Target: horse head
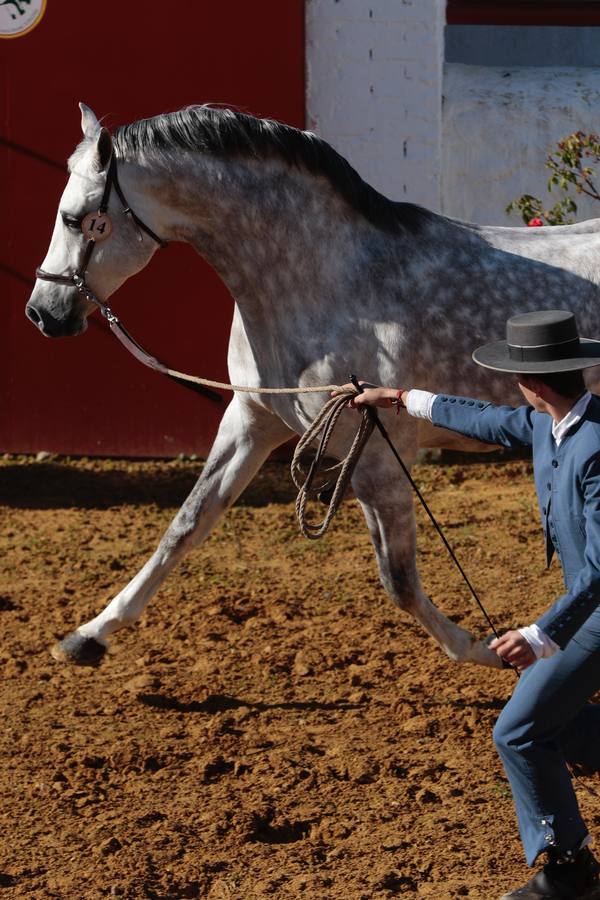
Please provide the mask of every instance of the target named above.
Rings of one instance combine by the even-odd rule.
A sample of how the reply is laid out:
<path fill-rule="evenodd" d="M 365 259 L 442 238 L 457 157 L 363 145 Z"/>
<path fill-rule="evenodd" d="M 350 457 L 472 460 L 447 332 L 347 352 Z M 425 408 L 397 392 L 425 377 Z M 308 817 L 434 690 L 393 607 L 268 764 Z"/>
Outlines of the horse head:
<path fill-rule="evenodd" d="M 38 279 L 26 307 L 26 314 L 45 336 L 54 337 L 73 336 L 85 331 L 89 314 L 100 305 L 130 277 L 144 267 L 162 241 L 134 215 L 121 215 L 129 209 L 118 209 L 120 201 L 125 201 L 117 179 L 112 139 L 108 130 L 101 126 L 93 111 L 84 104 L 80 103 L 82 129 L 84 138 L 69 160 L 69 179 L 62 195 L 48 252 L 37 274 Z"/>

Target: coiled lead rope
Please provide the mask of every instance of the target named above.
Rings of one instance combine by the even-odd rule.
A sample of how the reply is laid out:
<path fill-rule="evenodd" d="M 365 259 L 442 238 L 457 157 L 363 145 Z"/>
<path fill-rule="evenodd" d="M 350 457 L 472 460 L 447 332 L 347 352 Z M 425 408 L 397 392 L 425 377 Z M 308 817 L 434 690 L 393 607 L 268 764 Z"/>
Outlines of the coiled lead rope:
<path fill-rule="evenodd" d="M 302 534 L 309 539 L 316 540 L 323 536 L 338 509 L 364 447 L 372 434 L 374 423 L 366 408 L 362 410 L 360 423 L 352 444 L 345 458 L 340 462 L 323 470 L 329 476 L 324 483 L 315 484 L 315 479 L 321 469 L 328 445 L 339 417 L 351 398 L 355 396 L 355 392 L 345 392 L 328 401 L 301 438 L 296 447 L 291 466 L 291 476 L 298 490 L 296 502 L 296 513 Z M 320 523 L 309 522 L 306 511 L 308 500 L 315 497 L 327 498 L 328 508 L 324 518 Z M 320 434 L 320 439 L 318 447 L 307 472 L 302 468 L 302 458 L 307 449 Z"/>

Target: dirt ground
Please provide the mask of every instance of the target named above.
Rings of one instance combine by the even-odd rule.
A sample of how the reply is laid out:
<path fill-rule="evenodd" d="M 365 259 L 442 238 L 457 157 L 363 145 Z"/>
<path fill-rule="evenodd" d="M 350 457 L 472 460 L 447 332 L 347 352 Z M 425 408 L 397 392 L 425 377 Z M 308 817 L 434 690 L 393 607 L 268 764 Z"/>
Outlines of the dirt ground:
<path fill-rule="evenodd" d="M 508 787 L 491 743 L 492 724 L 514 685 L 513 673 L 453 665 L 409 617 L 392 606 L 380 585 L 367 533 L 356 501 L 346 501 L 325 540 L 311 543 L 298 535 L 287 466 L 270 463 L 210 538 L 177 568 L 136 628 L 118 633 L 103 665 L 96 669 L 63 666 L 49 656 L 48 645 L 99 610 L 141 566 L 202 467 L 195 461 L 146 462 L 11 458 L 0 459 L 0 596 L 2 731 L 0 898 L 158 898 L 366 900 L 403 896 L 492 900 L 526 879 Z M 545 571 L 529 462 L 418 466 L 415 476 L 495 621 L 502 627 L 529 622 L 559 591 L 559 571 Z M 419 513 L 419 561 L 424 584 L 437 604 L 474 633 L 485 637 L 487 629 L 425 517 Z M 584 792 L 579 798 L 591 828 L 600 823 L 598 804 Z"/>

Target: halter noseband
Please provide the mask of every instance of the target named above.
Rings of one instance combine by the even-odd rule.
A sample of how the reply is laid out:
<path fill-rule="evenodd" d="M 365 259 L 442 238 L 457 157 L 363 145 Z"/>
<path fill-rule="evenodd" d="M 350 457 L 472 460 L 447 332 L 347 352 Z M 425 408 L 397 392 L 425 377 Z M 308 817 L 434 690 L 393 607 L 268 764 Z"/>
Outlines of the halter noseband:
<path fill-rule="evenodd" d="M 97 240 L 92 236 L 92 232 L 88 232 L 89 236 L 81 264 L 75 271 L 68 275 L 59 275 L 47 272 L 40 267 L 36 268 L 36 277 L 42 280 L 74 287 L 89 300 L 98 306 L 104 316 L 112 323 L 118 321 L 107 304 L 96 296 L 87 284 L 85 278 L 90 260 Z M 111 192 L 113 185 L 117 195 L 123 206 L 122 212 L 131 217 L 138 229 L 138 239 L 143 241 L 142 230 L 162 248 L 167 245 L 167 241 L 163 240 L 138 217 L 128 204 L 118 179 L 116 158 L 113 151 L 110 160 L 103 195 L 98 211 L 98 216 L 106 216 Z"/>

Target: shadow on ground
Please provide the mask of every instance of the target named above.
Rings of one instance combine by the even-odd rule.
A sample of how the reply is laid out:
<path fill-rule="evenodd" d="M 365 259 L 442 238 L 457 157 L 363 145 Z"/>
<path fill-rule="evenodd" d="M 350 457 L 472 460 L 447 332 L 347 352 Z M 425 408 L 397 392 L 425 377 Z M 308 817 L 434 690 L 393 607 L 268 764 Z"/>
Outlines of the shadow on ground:
<path fill-rule="evenodd" d="M 203 463 L 199 462 L 192 467 L 190 462 L 170 464 L 149 462 L 129 469 L 127 461 L 115 461 L 110 469 L 102 468 L 96 463 L 69 460 L 65 461 L 10 463 L 0 466 L 0 504 L 11 508 L 34 509 L 63 508 L 105 509 L 121 505 L 153 505 L 162 508 L 178 508 L 193 487 L 202 470 Z M 287 462 L 272 462 L 263 468 L 239 499 L 236 504 L 259 507 L 272 503 L 288 503 L 296 497 L 296 490 L 290 477 Z"/>
<path fill-rule="evenodd" d="M 0 462 L 0 505 L 24 509 L 78 508 L 87 509 L 106 509 L 121 505 L 152 505 L 161 508 L 178 508 L 194 486 L 204 463 L 187 460 L 158 461 L 98 460 L 59 458 L 39 462 L 31 457 L 17 457 Z M 290 476 L 288 459 L 273 459 L 266 464 L 239 498 L 236 505 L 257 507 L 294 501 L 297 491 Z M 447 451 L 428 462 L 432 465 L 462 465 L 501 462 L 522 458 L 524 454 L 498 450 L 488 454 L 467 454 Z"/>

